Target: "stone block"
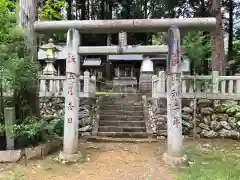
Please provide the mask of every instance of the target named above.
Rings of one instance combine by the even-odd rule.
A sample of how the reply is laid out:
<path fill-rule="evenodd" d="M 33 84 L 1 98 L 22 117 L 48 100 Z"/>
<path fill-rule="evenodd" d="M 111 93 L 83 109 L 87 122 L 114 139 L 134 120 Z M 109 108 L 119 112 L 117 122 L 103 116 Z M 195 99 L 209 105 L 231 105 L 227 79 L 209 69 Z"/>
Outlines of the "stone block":
<path fill-rule="evenodd" d="M 40 145 L 41 149 L 42 156 L 47 156 L 51 150 L 51 143 L 46 143 L 42 145 Z"/>
<path fill-rule="evenodd" d="M 36 146 L 38 147 L 26 148 L 25 151 L 25 155 L 27 160 L 41 158 L 42 156 L 42 150 L 41 146 Z"/>
<path fill-rule="evenodd" d="M 51 148 L 49 152 L 50 153 L 58 151 L 61 146 L 62 146 L 63 140 L 61 139 L 56 139 L 52 140 L 49 144 L 51 145 Z"/>
<path fill-rule="evenodd" d="M 7 150 L 5 151 L 0 151 L 0 163 L 13 162 L 15 162 L 19 161 L 22 156 L 22 151 L 20 150 Z"/>

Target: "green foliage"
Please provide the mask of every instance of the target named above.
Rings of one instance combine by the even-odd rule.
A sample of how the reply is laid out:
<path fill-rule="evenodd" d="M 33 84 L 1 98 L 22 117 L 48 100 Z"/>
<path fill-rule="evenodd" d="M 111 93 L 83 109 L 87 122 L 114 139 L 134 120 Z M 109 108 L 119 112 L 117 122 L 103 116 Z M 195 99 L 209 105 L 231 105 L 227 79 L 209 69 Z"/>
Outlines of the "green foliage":
<path fill-rule="evenodd" d="M 0 82 L 3 86 L 3 90 L 10 90 L 14 92 L 14 104 L 18 104 L 22 105 L 24 103 L 19 102 L 19 98 L 23 100 L 25 95 L 34 91 L 37 84 L 37 79 L 38 67 L 36 63 L 25 57 L 24 58 L 26 45 L 25 47 L 24 33 L 23 30 L 16 26 L 16 24 L 11 20 L 17 15 L 13 12 L 9 12 L 9 8 L 13 9 L 15 5 L 12 1 L 8 0 L 0 0 Z"/>
<path fill-rule="evenodd" d="M 14 89 L 17 94 L 15 95 L 21 95 L 17 93 L 22 90 L 22 89 L 30 91 L 30 90 L 34 90 L 35 91 L 34 87 L 38 86 L 37 85 L 37 65 L 28 60 L 23 58 L 18 58 L 20 57 L 16 55 L 18 54 L 13 54 L 8 57 L 3 65 L 4 66 L 3 73 L 3 87 L 9 89 Z"/>
<path fill-rule="evenodd" d="M 233 41 L 233 54 L 236 56 L 240 56 L 240 40 L 235 38 Z"/>
<path fill-rule="evenodd" d="M 226 113 L 231 116 L 233 116 L 238 120 L 240 120 L 240 105 L 236 104 L 238 103 L 230 102 L 226 102 L 228 103 L 224 103 L 219 105 L 215 108 L 215 112 L 220 113 Z"/>
<path fill-rule="evenodd" d="M 64 18 L 61 12 L 61 9 L 66 7 L 67 3 L 66 4 L 66 0 L 44 0 L 42 9 L 40 9 L 39 14 L 39 19 L 42 20 L 63 20 Z"/>
<path fill-rule="evenodd" d="M 6 129 L 11 130 L 13 131 L 15 136 L 18 148 L 34 145 L 36 145 L 40 142 L 44 142 L 50 140 L 55 137 L 64 135 L 63 134 L 63 126 L 64 120 L 61 118 L 41 119 L 37 117 L 28 117 L 22 122 L 11 127 L 7 127 L 1 123 L 0 128 L 0 132 L 4 132 Z"/>
<path fill-rule="evenodd" d="M 182 48 L 184 55 L 188 57 L 190 60 L 195 71 L 198 72 L 202 70 L 203 66 L 203 62 L 206 60 L 208 60 L 211 54 L 211 44 L 210 40 L 205 40 L 208 38 L 204 36 L 203 37 L 202 32 L 191 32 L 193 33 L 189 33 L 186 37 L 184 37 L 182 44 Z"/>

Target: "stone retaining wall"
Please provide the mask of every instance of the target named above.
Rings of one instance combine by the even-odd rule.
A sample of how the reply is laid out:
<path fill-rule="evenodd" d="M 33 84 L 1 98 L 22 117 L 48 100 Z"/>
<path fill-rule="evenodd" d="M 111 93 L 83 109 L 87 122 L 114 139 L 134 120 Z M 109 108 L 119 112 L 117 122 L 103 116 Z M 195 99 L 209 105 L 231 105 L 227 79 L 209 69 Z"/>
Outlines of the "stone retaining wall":
<path fill-rule="evenodd" d="M 196 129 L 197 134 L 201 137 L 208 138 L 213 138 L 220 137 L 236 139 L 240 139 L 240 103 L 236 101 L 222 101 L 201 99 L 197 100 L 196 111 Z M 152 100 L 148 101 L 149 121 L 149 125 L 152 129 L 154 134 L 158 136 L 161 135 L 167 135 L 162 133 L 162 132 L 167 130 L 167 120 L 166 113 L 167 115 L 166 103 L 166 99 L 160 99 L 156 100 Z M 183 134 L 191 136 L 193 135 L 194 109 L 194 105 L 192 100 L 183 100 L 182 116 Z"/>
<path fill-rule="evenodd" d="M 84 136 L 85 135 L 90 135 L 92 130 L 92 126 L 95 120 L 96 116 L 96 103 L 95 105 L 96 99 L 92 98 L 82 98 L 80 99 L 79 118 L 79 129 L 80 135 Z M 40 113 L 42 117 L 52 118 L 57 117 L 63 118 L 64 120 L 64 98 L 49 98 L 43 97 L 45 98 L 40 98 Z"/>

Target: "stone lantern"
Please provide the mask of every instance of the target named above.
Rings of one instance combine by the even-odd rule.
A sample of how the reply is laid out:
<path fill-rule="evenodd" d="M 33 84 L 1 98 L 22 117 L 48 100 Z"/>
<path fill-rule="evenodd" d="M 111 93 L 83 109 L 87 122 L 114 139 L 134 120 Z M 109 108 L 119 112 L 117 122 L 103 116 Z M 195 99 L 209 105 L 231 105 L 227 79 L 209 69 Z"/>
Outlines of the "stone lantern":
<path fill-rule="evenodd" d="M 143 59 L 140 70 L 139 85 L 140 92 L 146 95 L 150 94 L 152 90 L 152 77 L 154 73 L 154 66 L 152 60 L 149 58 L 151 57 L 145 56 Z"/>
<path fill-rule="evenodd" d="M 44 50 L 46 53 L 46 62 L 47 64 L 43 71 L 43 75 L 57 75 L 57 71 L 54 66 L 55 57 L 55 53 L 58 51 L 60 51 L 60 47 L 59 47 L 55 45 L 54 46 L 53 39 L 49 39 L 49 40 L 48 44 L 46 44 L 40 47 L 40 49 Z"/>

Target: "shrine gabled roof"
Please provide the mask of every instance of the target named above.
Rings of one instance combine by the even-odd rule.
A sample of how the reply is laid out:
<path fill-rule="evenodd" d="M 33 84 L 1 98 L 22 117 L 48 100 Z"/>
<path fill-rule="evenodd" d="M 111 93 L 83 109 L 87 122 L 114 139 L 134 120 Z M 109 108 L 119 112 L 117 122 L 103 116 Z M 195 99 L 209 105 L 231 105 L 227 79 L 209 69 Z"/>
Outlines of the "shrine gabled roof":
<path fill-rule="evenodd" d="M 137 54 L 126 54 L 122 55 L 118 54 L 120 55 L 108 55 L 108 60 L 115 61 L 120 60 L 131 61 L 135 61 L 137 60 L 140 61 L 138 60 L 142 61 L 143 59 L 143 55 Z"/>

